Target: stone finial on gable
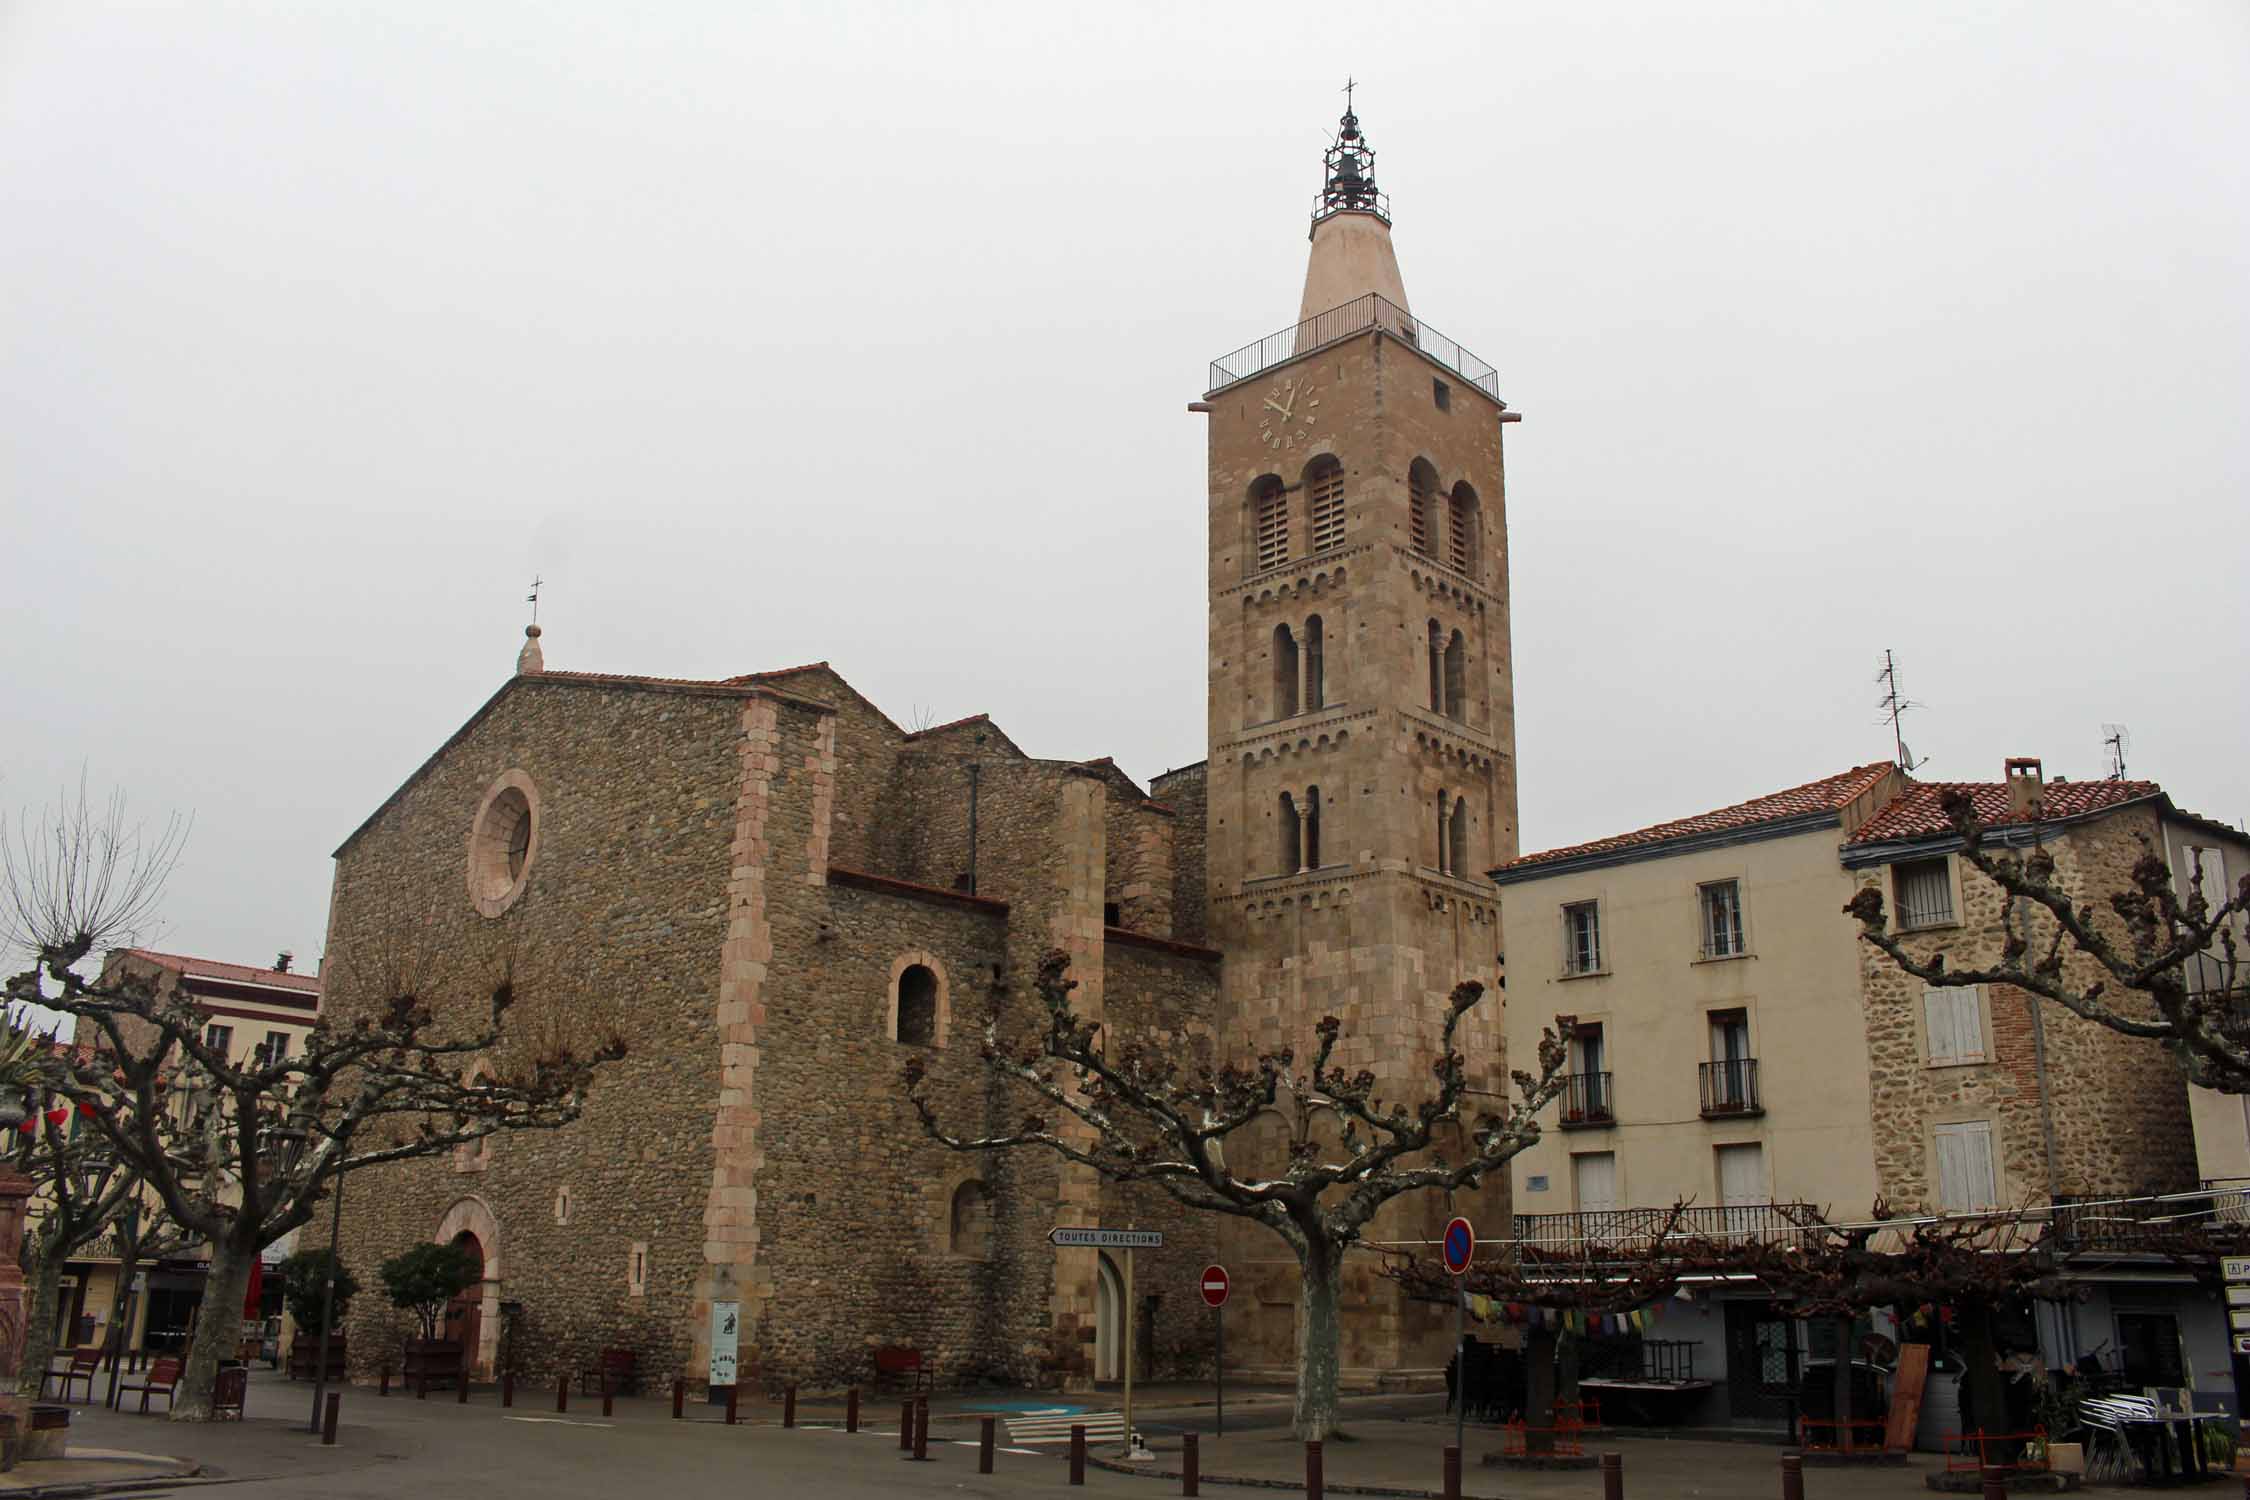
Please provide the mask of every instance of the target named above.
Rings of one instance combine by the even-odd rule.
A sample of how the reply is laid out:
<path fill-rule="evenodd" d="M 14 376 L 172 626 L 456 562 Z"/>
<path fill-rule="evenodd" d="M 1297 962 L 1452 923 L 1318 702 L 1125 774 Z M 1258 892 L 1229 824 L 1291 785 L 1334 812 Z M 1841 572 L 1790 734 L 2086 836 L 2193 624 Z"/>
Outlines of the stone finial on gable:
<path fill-rule="evenodd" d="M 516 670 L 518 675 L 536 674 L 544 671 L 543 655 L 539 642 L 542 631 L 537 624 L 526 626 L 525 634 L 526 640 L 518 655 Z"/>

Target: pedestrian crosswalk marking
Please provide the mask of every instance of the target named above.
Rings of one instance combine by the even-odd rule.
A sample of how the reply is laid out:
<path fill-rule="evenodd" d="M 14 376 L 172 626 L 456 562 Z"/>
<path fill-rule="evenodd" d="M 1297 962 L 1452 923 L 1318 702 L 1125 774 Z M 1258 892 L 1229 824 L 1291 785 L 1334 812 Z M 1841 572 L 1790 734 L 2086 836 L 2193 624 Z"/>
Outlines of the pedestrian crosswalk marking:
<path fill-rule="evenodd" d="M 1059 1410 L 1030 1412 L 1007 1421 L 1010 1441 L 1017 1444 L 1069 1443 L 1073 1426 L 1084 1426 L 1087 1442 L 1121 1440 L 1126 1436 L 1122 1412 L 1076 1411 Z"/>

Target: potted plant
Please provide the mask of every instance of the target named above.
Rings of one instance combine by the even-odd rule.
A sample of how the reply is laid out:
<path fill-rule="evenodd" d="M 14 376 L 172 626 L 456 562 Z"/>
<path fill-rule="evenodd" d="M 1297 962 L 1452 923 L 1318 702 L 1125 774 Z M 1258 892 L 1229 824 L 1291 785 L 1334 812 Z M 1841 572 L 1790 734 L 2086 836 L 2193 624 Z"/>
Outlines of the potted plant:
<path fill-rule="evenodd" d="M 298 1329 L 289 1356 L 290 1378 L 311 1377 L 315 1372 L 327 1279 L 332 1252 L 325 1248 L 299 1251 L 280 1262 L 284 1301 Z M 350 1298 L 361 1288 L 347 1266 L 337 1262 L 329 1341 L 328 1374 L 332 1378 L 342 1375 L 346 1367 L 344 1327 Z"/>
<path fill-rule="evenodd" d="M 482 1267 L 476 1253 L 459 1245 L 423 1243 L 383 1262 L 378 1271 L 392 1306 L 415 1314 L 420 1326 L 421 1338 L 406 1345 L 403 1372 L 410 1388 L 419 1380 L 465 1378 L 464 1352 L 457 1343 L 439 1339 L 436 1331 L 449 1301 L 481 1279 Z"/>

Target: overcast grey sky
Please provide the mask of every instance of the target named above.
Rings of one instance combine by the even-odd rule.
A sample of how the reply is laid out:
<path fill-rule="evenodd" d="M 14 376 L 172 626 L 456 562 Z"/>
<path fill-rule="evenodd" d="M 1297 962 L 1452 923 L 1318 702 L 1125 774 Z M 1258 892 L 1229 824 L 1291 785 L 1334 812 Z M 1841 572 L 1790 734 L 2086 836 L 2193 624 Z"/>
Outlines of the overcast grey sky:
<path fill-rule="evenodd" d="M 2228 822 L 2249 814 L 2250 612 L 2250 5 L 2190 3 L 939 5 L 468 3 L 111 5 L 55 0 L 0 11 L 0 627 L 6 642 L 0 800 L 12 813 L 77 775 L 197 821 L 166 906 L 165 946 L 241 961 L 321 947 L 332 848 L 511 671 L 533 571 L 545 576 L 548 665 L 696 677 L 826 659 L 899 719 L 990 711 L 1033 754 L 1116 757 L 1139 777 L 1204 755 L 1204 419 L 1187 414 L 1211 359 L 1294 318 L 1321 146 L 1354 74 L 1415 311 L 1493 363 L 1513 406 L 1508 478 L 1524 848 L 1545 848 L 1715 806 L 1889 754 L 1870 676 L 1897 649 L 1929 777 L 1990 779 L 2017 752 L 2073 777 L 2100 774 L 2102 723 L 2131 726 L 2131 769 Z"/>

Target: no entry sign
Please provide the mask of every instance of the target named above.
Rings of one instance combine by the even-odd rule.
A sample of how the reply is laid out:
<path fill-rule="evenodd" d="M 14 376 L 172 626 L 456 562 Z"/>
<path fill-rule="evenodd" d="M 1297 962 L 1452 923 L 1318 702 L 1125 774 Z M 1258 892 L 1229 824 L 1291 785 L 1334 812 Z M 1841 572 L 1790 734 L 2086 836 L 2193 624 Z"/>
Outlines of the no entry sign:
<path fill-rule="evenodd" d="M 1213 1308 L 1221 1307 L 1227 1300 L 1231 1285 L 1229 1275 L 1222 1265 L 1213 1264 L 1204 1268 L 1199 1279 L 1200 1292 L 1204 1301 Z"/>
<path fill-rule="evenodd" d="M 1446 1225 L 1442 1240 L 1442 1254 L 1447 1270 L 1457 1276 L 1465 1274 L 1472 1260 L 1475 1244 L 1474 1229 L 1466 1218 L 1456 1216 Z"/>

